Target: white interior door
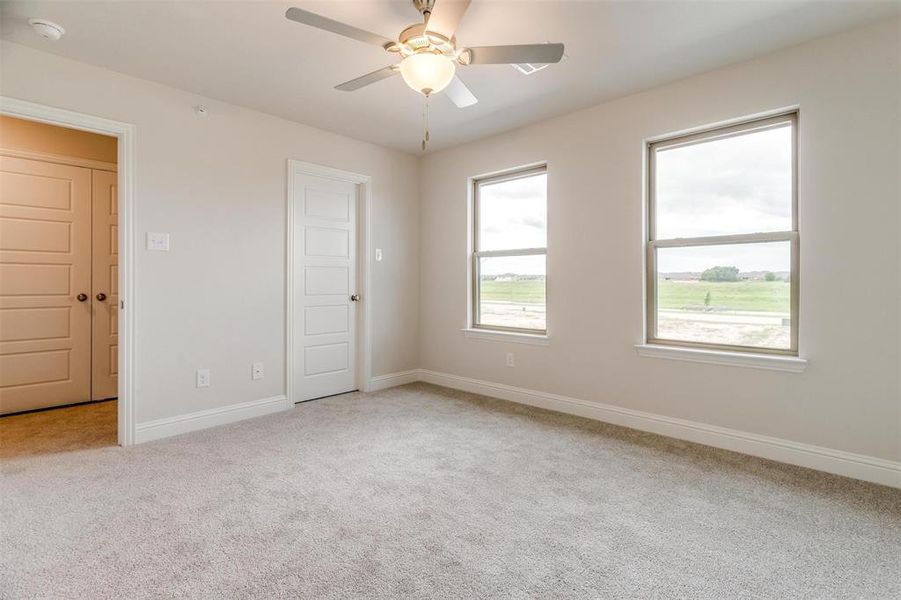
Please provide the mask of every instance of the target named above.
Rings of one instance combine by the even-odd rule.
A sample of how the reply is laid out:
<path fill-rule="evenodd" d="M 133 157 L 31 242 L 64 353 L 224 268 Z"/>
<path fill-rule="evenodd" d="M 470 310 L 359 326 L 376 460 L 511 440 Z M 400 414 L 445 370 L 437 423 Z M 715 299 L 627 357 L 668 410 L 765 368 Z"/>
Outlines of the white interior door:
<path fill-rule="evenodd" d="M 357 294 L 356 233 L 358 186 L 354 183 L 297 173 L 293 173 L 293 262 L 294 268 L 293 363 L 293 401 L 297 402 L 356 390 L 356 310 L 358 303 L 352 299 Z"/>

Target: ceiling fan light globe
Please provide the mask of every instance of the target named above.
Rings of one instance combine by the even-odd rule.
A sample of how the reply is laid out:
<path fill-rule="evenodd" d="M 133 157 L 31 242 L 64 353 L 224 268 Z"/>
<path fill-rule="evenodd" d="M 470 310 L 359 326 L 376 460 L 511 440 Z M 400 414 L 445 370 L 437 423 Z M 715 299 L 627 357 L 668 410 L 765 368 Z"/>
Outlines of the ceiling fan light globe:
<path fill-rule="evenodd" d="M 455 62 L 446 56 L 429 52 L 424 52 L 411 55 L 405 58 L 400 64 L 400 71 L 404 80 L 412 89 L 425 95 L 440 92 L 450 83 L 455 74 Z"/>

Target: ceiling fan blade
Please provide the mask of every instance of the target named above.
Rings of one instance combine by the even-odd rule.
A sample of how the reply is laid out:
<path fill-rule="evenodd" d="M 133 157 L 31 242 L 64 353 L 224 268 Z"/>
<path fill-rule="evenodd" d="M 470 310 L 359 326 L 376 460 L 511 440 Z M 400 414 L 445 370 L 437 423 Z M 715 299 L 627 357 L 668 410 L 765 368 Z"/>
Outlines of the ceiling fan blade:
<path fill-rule="evenodd" d="M 469 64 L 513 64 L 526 63 L 539 64 L 556 63 L 561 60 L 564 52 L 564 45 L 559 43 L 473 47 L 467 49 L 470 54 Z"/>
<path fill-rule="evenodd" d="M 390 77 L 398 73 L 399 69 L 397 65 L 392 65 L 387 67 L 374 71 L 362 76 L 343 83 L 334 88 L 341 91 L 354 91 L 371 84 Z"/>
<path fill-rule="evenodd" d="M 292 7 L 287 10 L 285 16 L 290 20 L 338 34 L 349 38 L 383 47 L 396 43 L 394 41 L 377 34 L 348 25 L 299 8 Z"/>
<path fill-rule="evenodd" d="M 459 77 L 455 76 L 449 85 L 445 88 L 444 92 L 451 101 L 459 108 L 464 108 L 475 104 L 479 101 L 477 99 Z"/>
<path fill-rule="evenodd" d="M 426 23 L 426 30 L 443 35 L 449 39 L 453 38 L 460 21 L 467 9 L 471 0 L 435 0 Z"/>

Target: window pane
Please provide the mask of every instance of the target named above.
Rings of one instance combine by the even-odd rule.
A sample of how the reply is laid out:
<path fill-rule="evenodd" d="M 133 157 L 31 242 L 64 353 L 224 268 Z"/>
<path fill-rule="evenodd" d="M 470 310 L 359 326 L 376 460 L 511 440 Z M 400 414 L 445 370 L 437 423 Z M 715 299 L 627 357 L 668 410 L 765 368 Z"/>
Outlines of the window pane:
<path fill-rule="evenodd" d="M 792 230 L 792 126 L 787 124 L 777 128 L 656 151 L 655 160 L 656 239 L 665 239 Z"/>
<path fill-rule="evenodd" d="M 479 257 L 479 291 L 480 317 L 479 324 L 491 326 L 542 330 L 546 330 L 546 255 L 499 257 Z"/>
<path fill-rule="evenodd" d="M 657 253 L 657 338 L 661 339 L 780 349 L 790 349 L 791 329 L 790 242 L 763 243 L 673 248 L 658 248 Z"/>
<path fill-rule="evenodd" d="M 478 250 L 502 250 L 546 247 L 547 175 L 543 173 L 496 183 L 484 183 L 479 185 Z"/>

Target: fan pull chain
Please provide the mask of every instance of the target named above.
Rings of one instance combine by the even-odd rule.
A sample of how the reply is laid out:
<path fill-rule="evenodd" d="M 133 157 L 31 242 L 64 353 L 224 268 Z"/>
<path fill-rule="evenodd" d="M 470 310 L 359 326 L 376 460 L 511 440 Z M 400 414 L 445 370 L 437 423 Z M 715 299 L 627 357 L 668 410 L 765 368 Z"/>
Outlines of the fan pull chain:
<path fill-rule="evenodd" d="M 427 148 L 430 140 L 429 121 L 429 100 L 430 96 L 426 94 L 425 99 L 425 103 L 423 115 L 424 123 L 424 133 L 421 147 L 424 152 Z"/>

